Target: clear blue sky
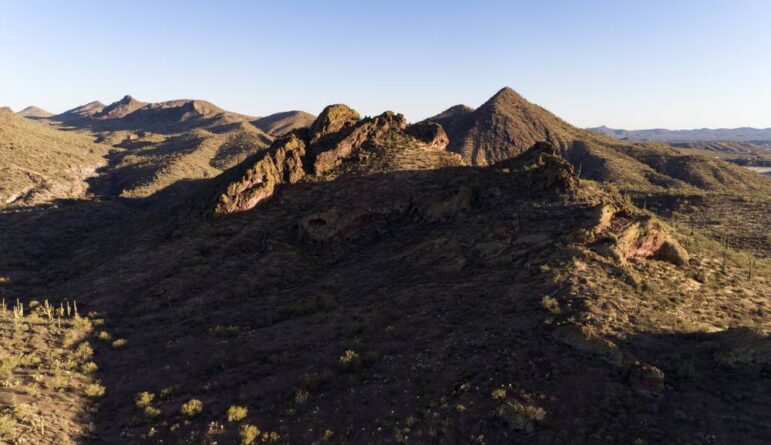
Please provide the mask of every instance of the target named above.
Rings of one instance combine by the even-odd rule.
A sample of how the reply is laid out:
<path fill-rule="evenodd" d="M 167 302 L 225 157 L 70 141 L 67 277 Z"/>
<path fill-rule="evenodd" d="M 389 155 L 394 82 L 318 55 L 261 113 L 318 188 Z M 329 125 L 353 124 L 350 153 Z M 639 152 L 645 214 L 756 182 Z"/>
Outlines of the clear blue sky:
<path fill-rule="evenodd" d="M 367 115 L 390 109 L 404 113 L 411 120 L 419 120 L 460 102 L 476 107 L 506 84 L 577 126 L 607 125 L 624 128 L 668 127 L 673 128 L 753 126 L 771 128 L 771 0 L 524 1 L 320 1 L 69 1 L 0 0 L 0 102 L 17 110 L 31 103 L 58 112 L 95 99 L 111 103 L 127 93 L 146 101 L 191 98 L 207 99 L 231 111 L 257 115 L 298 108 L 317 114 L 326 104 L 343 101 Z"/>

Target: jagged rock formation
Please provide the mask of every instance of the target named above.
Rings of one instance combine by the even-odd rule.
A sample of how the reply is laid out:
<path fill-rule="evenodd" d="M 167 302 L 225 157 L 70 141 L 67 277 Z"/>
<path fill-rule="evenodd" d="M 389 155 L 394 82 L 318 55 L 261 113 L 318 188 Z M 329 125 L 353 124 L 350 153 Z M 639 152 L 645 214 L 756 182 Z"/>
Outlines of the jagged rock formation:
<path fill-rule="evenodd" d="M 432 161 L 438 165 L 456 165 L 458 161 L 442 151 L 446 142 L 446 137 L 440 126 L 435 124 L 421 124 L 408 128 L 404 115 L 387 112 L 375 117 L 361 120 L 358 113 L 347 106 L 338 104 L 325 108 L 308 130 L 296 130 L 275 141 L 268 150 L 247 161 L 248 167 L 239 174 L 239 179 L 232 180 L 218 199 L 215 210 L 216 215 L 239 212 L 250 209 L 273 194 L 279 184 L 296 182 L 306 175 L 322 176 L 329 173 L 346 160 L 359 155 L 363 158 L 369 156 L 363 152 L 373 153 L 387 145 L 399 144 L 403 147 L 416 147 L 439 158 Z M 396 161 L 388 161 L 393 169 Z M 379 160 L 385 162 L 384 156 L 380 156 Z M 398 138 L 403 139 L 397 143 Z"/>
<path fill-rule="evenodd" d="M 243 174 L 241 179 L 228 185 L 226 191 L 220 197 L 215 209 L 215 213 L 224 214 L 244 211 L 252 208 L 262 201 L 272 196 L 277 186 L 284 183 L 292 184 L 300 180 L 305 174 L 303 167 L 303 159 L 306 153 L 306 141 L 300 136 L 299 132 L 293 132 L 274 142 L 270 148 L 256 155 L 256 159 L 247 161 L 251 165 Z"/>
<path fill-rule="evenodd" d="M 343 104 L 335 104 L 326 107 L 310 126 L 310 142 L 314 143 L 329 134 L 338 132 L 353 125 L 360 120 L 360 116 L 358 112 Z"/>
<path fill-rule="evenodd" d="M 323 113 L 311 128 L 310 152 L 313 172 L 317 175 L 323 174 L 337 166 L 340 161 L 349 157 L 366 143 L 377 144 L 391 131 L 401 131 L 405 129 L 407 124 L 403 115 L 386 112 L 376 117 L 356 122 L 352 119 L 359 114 L 357 112 L 339 115 L 341 119 L 331 118 Z M 332 128 L 338 128 L 337 132 L 332 132 Z"/>

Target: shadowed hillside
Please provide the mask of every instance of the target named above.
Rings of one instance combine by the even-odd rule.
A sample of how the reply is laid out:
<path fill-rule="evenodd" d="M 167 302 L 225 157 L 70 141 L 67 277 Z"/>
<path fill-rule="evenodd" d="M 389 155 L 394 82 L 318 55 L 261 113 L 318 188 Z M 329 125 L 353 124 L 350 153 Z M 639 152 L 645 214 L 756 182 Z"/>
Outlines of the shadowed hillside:
<path fill-rule="evenodd" d="M 99 332 L 88 338 L 96 368 L 69 389 L 77 393 L 96 380 L 105 392 L 72 403 L 93 427 L 77 439 L 83 443 L 400 443 L 725 443 L 763 444 L 769 434 L 768 331 L 769 262 L 759 259 L 749 277 L 745 252 L 722 247 L 697 229 L 676 228 L 603 185 L 582 179 L 556 146 L 538 142 L 518 156 L 476 168 L 446 150 L 447 136 L 438 124 L 407 125 L 402 116 L 391 112 L 364 119 L 343 104 L 326 108 L 309 128 L 294 130 L 217 178 L 175 182 L 147 200 L 141 198 L 72 203 L 48 210 L 0 214 L 0 226 L 13 236 L 0 239 L 0 274 L 8 277 L 0 290 L 8 299 L 24 295 L 77 296 L 80 311 L 93 313 Z M 12 375 L 35 368 L 21 364 Z"/>
<path fill-rule="evenodd" d="M 488 444 L 719 443 L 765 444 L 769 435 L 771 352 L 769 299 L 771 274 L 764 209 L 768 207 L 765 182 L 749 182 L 722 163 L 683 156 L 662 145 L 632 144 L 578 130 L 506 89 L 477 110 L 455 107 L 433 121 L 409 125 L 403 115 L 389 111 L 369 118 L 342 104 L 327 106 L 314 121 L 273 139 L 249 122 L 238 121 L 166 135 L 156 131 L 172 121 L 150 119 L 156 129 L 100 130 L 97 139 L 112 146 L 106 166 L 89 179 L 91 199 L 55 200 L 54 205 L 0 213 L 0 296 L 12 304 L 0 306 L 0 400 L 0 440 L 58 444 L 313 444 L 336 443 Z M 64 132 L 8 113 L 8 128 L 92 144 L 94 125 Z M 453 146 L 460 134 L 481 141 L 472 158 Z M 139 113 L 163 113 L 151 103 L 119 117 L 91 121 L 126 121 Z M 95 112 L 116 115 L 135 102 L 129 98 Z M 220 115 L 205 106 L 179 122 L 194 122 L 197 115 Z"/>

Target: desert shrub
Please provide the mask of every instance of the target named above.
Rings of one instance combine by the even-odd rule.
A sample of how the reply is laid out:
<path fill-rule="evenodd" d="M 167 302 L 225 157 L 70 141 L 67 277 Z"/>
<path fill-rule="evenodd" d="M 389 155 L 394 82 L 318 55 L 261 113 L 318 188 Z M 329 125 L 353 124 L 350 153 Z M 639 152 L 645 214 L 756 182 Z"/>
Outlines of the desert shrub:
<path fill-rule="evenodd" d="M 86 360 L 92 357 L 94 352 L 92 346 L 87 342 L 83 342 L 77 347 L 75 352 L 76 356 L 82 360 Z"/>
<path fill-rule="evenodd" d="M 145 406 L 143 410 L 144 415 L 146 419 L 153 419 L 159 416 L 160 416 L 161 412 L 158 408 L 151 406 Z"/>
<path fill-rule="evenodd" d="M 181 407 L 181 415 L 188 417 L 194 417 L 201 413 L 203 409 L 203 402 L 197 399 L 192 399 L 185 403 Z"/>
<path fill-rule="evenodd" d="M 91 361 L 89 361 L 80 366 L 83 373 L 90 374 L 97 371 L 99 366 L 95 363 Z"/>
<path fill-rule="evenodd" d="M 116 349 L 124 348 L 127 343 L 127 340 L 120 338 L 115 340 L 112 343 L 112 347 Z"/>
<path fill-rule="evenodd" d="M 507 394 L 506 390 L 503 388 L 497 388 L 493 390 L 491 394 L 491 398 L 494 400 L 499 400 L 504 398 L 508 395 Z"/>
<path fill-rule="evenodd" d="M 143 409 L 151 405 L 155 397 L 154 393 L 144 391 L 137 394 L 135 398 L 135 406 L 139 409 Z"/>
<path fill-rule="evenodd" d="M 541 307 L 553 314 L 557 314 L 560 313 L 560 306 L 558 301 L 554 298 L 548 295 L 547 295 L 542 298 L 541 303 Z"/>
<path fill-rule="evenodd" d="M 241 445 L 252 445 L 259 436 L 261 432 L 258 427 L 250 424 L 245 424 L 240 427 L 239 431 L 239 435 L 241 439 Z"/>
<path fill-rule="evenodd" d="M 233 405 L 228 408 L 227 413 L 227 417 L 229 422 L 236 422 L 242 420 L 246 417 L 248 413 L 248 408 L 241 406 Z"/>
<path fill-rule="evenodd" d="M 108 341 L 111 339 L 111 335 L 106 331 L 102 330 L 104 331 L 100 331 L 97 337 L 99 340 L 104 341 Z"/>
<path fill-rule="evenodd" d="M 106 390 L 105 387 L 98 383 L 93 383 L 86 386 L 85 391 L 85 395 L 90 398 L 95 399 L 101 398 L 105 393 Z"/>
<path fill-rule="evenodd" d="M 308 391 L 300 390 L 296 390 L 294 398 L 296 403 L 301 404 L 305 403 L 307 400 L 309 396 L 309 392 Z"/>
<path fill-rule="evenodd" d="M 359 362 L 360 358 L 359 354 L 355 351 L 349 349 L 344 352 L 344 354 L 339 357 L 339 363 L 345 366 L 351 366 L 355 365 Z"/>
<path fill-rule="evenodd" d="M 16 426 L 16 422 L 14 418 L 7 414 L 3 414 L 5 415 L 0 415 L 0 439 L 10 439 L 15 433 Z"/>

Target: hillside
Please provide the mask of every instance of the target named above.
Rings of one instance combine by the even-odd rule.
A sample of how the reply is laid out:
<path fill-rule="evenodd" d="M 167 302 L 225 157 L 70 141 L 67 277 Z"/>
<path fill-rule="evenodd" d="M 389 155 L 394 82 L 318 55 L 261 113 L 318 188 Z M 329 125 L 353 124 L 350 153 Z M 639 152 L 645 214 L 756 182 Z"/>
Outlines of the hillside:
<path fill-rule="evenodd" d="M 17 111 L 17 115 L 28 118 L 33 119 L 42 119 L 51 117 L 53 114 L 41 108 L 34 106 L 29 106 L 18 112 Z"/>
<path fill-rule="evenodd" d="M 81 313 L 91 313 L 84 340 L 44 347 L 78 361 L 68 394 L 92 394 L 70 399 L 61 420 L 89 423 L 88 444 L 220 443 L 467 443 L 722 443 L 763 444 L 768 436 L 769 396 L 769 261 L 761 257 L 753 264 L 743 250 L 725 249 L 698 226 L 660 218 L 600 184 L 584 180 L 555 146 L 538 142 L 517 157 L 475 168 L 445 149 L 448 139 L 439 125 L 408 125 L 401 115 L 389 112 L 365 120 L 344 104 L 326 108 L 309 128 L 293 131 L 216 178 L 192 180 L 184 200 L 170 193 L 149 199 L 83 202 L 56 209 L 0 214 L 0 228 L 13 236 L 0 238 L 0 293 L 8 300 L 27 295 L 76 296 Z M 16 380 L 42 369 L 58 376 L 53 362 L 21 361 L 9 371 Z M 3 420 L 18 435 L 30 421 L 12 411 Z M 662 215 L 672 208 L 663 195 L 653 208 Z M 78 441 L 77 425 L 67 425 L 70 437 Z M 45 373 L 44 394 L 55 394 Z M 26 385 L 16 389 L 31 404 Z M 212 138 L 200 131 L 185 137 Z M 57 329 L 41 323 L 35 329 Z"/>
<path fill-rule="evenodd" d="M 275 137 L 281 136 L 293 130 L 310 126 L 316 116 L 302 111 L 289 111 L 277 113 L 252 121 L 252 124 L 266 133 Z"/>
<path fill-rule="evenodd" d="M 768 241 L 768 194 L 751 194 L 718 163 L 695 162 L 665 146 L 626 143 L 597 135 L 596 140 L 504 90 L 493 102 L 474 111 L 458 107 L 443 115 L 448 130 L 433 121 L 409 125 L 403 115 L 389 111 L 369 118 L 342 104 L 328 105 L 310 125 L 273 139 L 247 121 L 167 135 L 143 130 L 105 131 L 98 138 L 112 146 L 108 164 L 89 180 L 95 198 L 0 213 L 0 292 L 9 305 L 0 305 L 0 384 L 0 441 L 73 445 L 142 444 L 476 443 L 485 444 L 719 443 L 766 444 L 770 408 L 771 256 Z M 79 131 L 61 131 L 8 113 L 8 127 L 103 147 Z M 467 123 L 486 149 L 470 160 L 448 148 Z M 545 128 L 544 139 L 520 150 L 520 143 Z M 651 178 L 676 184 L 666 191 L 649 185 Z M 606 184 L 587 178 L 593 167 L 605 174 Z M 472 159 L 505 158 L 477 166 Z M 37 138 L 24 147 L 45 146 Z M 720 177 L 716 184 L 695 181 Z M 710 175 L 692 168 L 714 168 Z"/>
<path fill-rule="evenodd" d="M 272 139 L 248 123 L 241 123 L 217 133 L 201 129 L 196 129 L 178 136 L 162 137 L 155 135 L 146 135 L 138 137 L 132 135 L 118 143 L 111 153 L 109 165 L 93 183 L 94 190 L 102 195 L 128 197 L 133 198 L 150 196 L 169 186 L 199 179 L 214 177 L 270 145 Z"/>
<path fill-rule="evenodd" d="M 0 183 L 0 207 L 38 204 L 48 202 L 60 198 L 84 198 L 88 188 L 87 179 L 95 175 L 96 169 L 105 163 L 104 157 L 109 147 L 94 143 L 91 137 L 75 133 L 59 131 L 46 125 L 40 124 L 7 111 L 0 110 L 0 175 L 3 179 Z"/>
<path fill-rule="evenodd" d="M 740 190 L 754 192 L 771 192 L 771 185 L 766 179 L 726 162 L 697 156 L 687 156 L 664 144 L 632 143 L 574 127 L 546 110 L 529 102 L 509 88 L 504 88 L 476 110 L 455 107 L 427 120 L 442 124 L 450 139 L 448 150 L 458 153 L 466 160 L 474 165 L 486 165 L 516 156 L 538 141 L 546 141 L 557 146 L 571 163 L 580 171 L 583 178 L 616 183 L 624 187 L 639 188 L 687 188 L 694 187 L 705 190 Z"/>

